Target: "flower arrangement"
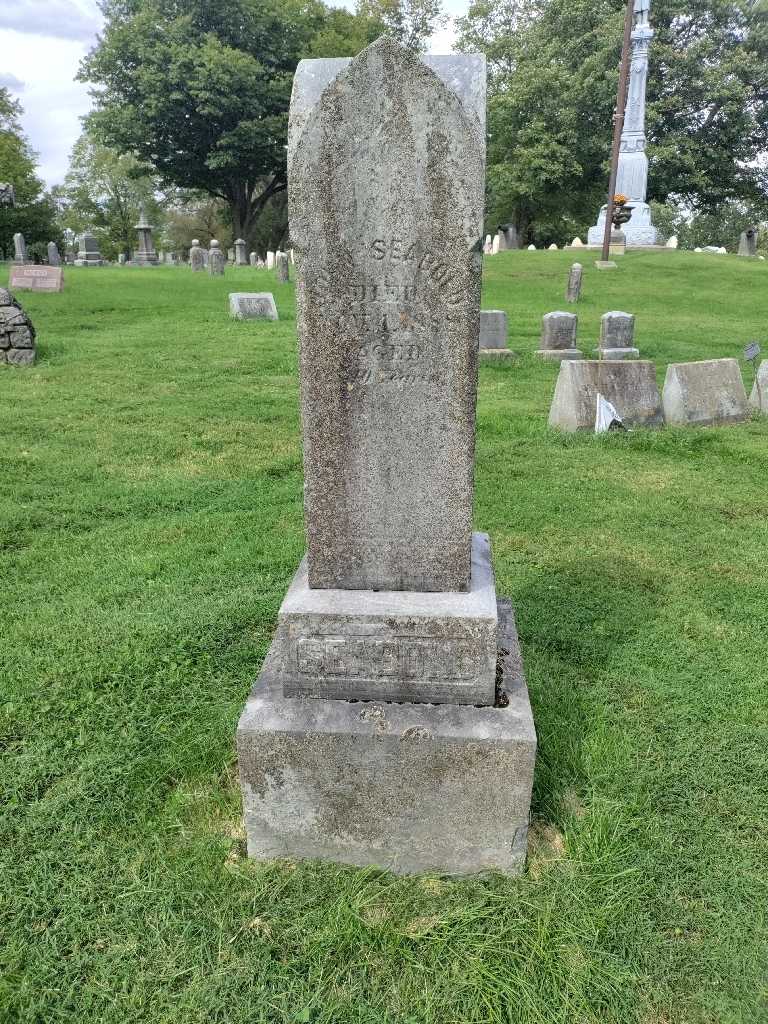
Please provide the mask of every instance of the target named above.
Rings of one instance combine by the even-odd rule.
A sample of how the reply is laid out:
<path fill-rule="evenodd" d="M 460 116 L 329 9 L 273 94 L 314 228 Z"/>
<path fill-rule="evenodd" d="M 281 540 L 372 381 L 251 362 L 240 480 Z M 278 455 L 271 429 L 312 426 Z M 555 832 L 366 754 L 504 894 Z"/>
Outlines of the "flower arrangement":
<path fill-rule="evenodd" d="M 618 230 L 631 219 L 633 208 L 629 203 L 628 197 L 622 194 L 616 194 L 614 197 L 614 206 L 612 222 L 615 229 Z"/>

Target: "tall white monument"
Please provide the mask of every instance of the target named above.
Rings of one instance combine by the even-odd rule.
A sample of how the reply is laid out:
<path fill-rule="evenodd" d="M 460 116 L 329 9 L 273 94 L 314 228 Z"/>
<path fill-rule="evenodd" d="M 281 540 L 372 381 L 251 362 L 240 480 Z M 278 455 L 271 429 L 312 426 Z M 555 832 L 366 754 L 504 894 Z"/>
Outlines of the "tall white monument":
<path fill-rule="evenodd" d="M 632 51 L 630 80 L 621 142 L 616 193 L 627 196 L 633 208 L 632 218 L 622 229 L 630 246 L 647 246 L 659 244 L 658 230 L 652 225 L 650 206 L 646 203 L 647 192 L 648 160 L 645 150 L 646 145 L 645 124 L 649 47 L 654 34 L 649 22 L 650 0 L 634 0 L 635 21 L 631 38 Z M 606 206 L 602 207 L 596 226 L 589 229 L 588 240 L 590 245 L 601 245 L 604 237 Z"/>

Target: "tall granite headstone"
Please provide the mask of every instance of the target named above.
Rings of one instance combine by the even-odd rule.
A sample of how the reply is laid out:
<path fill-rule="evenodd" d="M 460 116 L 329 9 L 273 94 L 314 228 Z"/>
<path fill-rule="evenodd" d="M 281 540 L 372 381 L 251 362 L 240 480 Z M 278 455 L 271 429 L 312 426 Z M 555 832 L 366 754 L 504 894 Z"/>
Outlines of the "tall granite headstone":
<path fill-rule="evenodd" d="M 234 243 L 234 249 L 235 265 L 240 266 L 248 266 L 248 261 L 246 249 L 247 245 L 245 240 L 241 238 L 237 238 Z"/>
<path fill-rule="evenodd" d="M 149 223 L 143 205 L 140 209 L 139 222 L 135 225 L 138 235 L 138 247 L 133 260 L 134 265 L 145 267 L 156 266 L 161 261 L 155 249 L 152 234 L 153 227 Z"/>
<path fill-rule="evenodd" d="M 56 243 L 52 241 L 47 244 L 47 258 L 49 266 L 57 267 L 61 265 L 61 257 Z"/>
<path fill-rule="evenodd" d="M 20 232 L 13 234 L 14 250 L 14 257 L 13 262 L 19 264 L 25 264 L 29 262 L 24 235 Z"/>
<path fill-rule="evenodd" d="M 81 267 L 89 267 L 102 266 L 104 261 L 102 259 L 98 244 L 94 236 L 90 232 L 85 232 L 78 237 L 78 250 L 74 265 Z"/>
<path fill-rule="evenodd" d="M 223 275 L 225 271 L 225 256 L 221 249 L 217 239 L 212 239 L 209 246 L 207 268 L 210 275 L 216 276 Z"/>
<path fill-rule="evenodd" d="M 254 268 L 258 266 L 259 262 L 258 254 L 253 250 L 249 255 L 249 262 L 250 266 Z"/>
<path fill-rule="evenodd" d="M 275 267 L 276 279 L 278 283 L 287 283 L 289 279 L 289 262 L 287 253 L 279 251 L 275 254 Z"/>
<path fill-rule="evenodd" d="M 497 601 L 487 535 L 472 534 L 473 466 L 484 192 L 485 64 L 483 56 L 422 57 L 385 36 L 353 59 L 302 61 L 297 69 L 291 104 L 288 153 L 290 228 L 297 268 L 297 309 L 308 551 L 281 607 L 275 641 L 237 729 L 249 854 L 259 857 L 304 856 L 391 867 L 394 871 L 518 871 L 524 861 L 535 738 L 510 605 Z"/>
<path fill-rule="evenodd" d="M 758 235 L 758 229 L 751 227 L 741 233 L 738 251 L 738 256 L 749 257 L 754 257 L 757 255 Z"/>
<path fill-rule="evenodd" d="M 570 303 L 579 303 L 581 295 L 583 272 L 583 266 L 579 263 L 574 263 L 570 269 L 566 293 L 566 301 Z"/>
<path fill-rule="evenodd" d="M 198 239 L 193 239 L 189 253 L 189 261 L 192 271 L 197 272 L 204 271 L 205 267 L 204 250 L 201 246 Z"/>

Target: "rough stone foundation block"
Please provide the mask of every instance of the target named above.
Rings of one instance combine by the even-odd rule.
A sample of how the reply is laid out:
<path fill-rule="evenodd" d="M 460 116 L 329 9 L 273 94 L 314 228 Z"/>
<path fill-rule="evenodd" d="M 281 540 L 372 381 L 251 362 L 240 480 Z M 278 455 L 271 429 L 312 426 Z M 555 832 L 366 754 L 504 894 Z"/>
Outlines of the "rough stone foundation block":
<path fill-rule="evenodd" d="M 562 364 L 558 378 L 549 417 L 549 425 L 565 431 L 594 430 L 596 417 L 597 397 L 598 392 L 615 407 L 627 427 L 656 427 L 662 425 L 661 403 L 656 380 L 655 365 L 649 361 L 602 361 L 576 361 Z"/>
<path fill-rule="evenodd" d="M 510 700 L 508 706 L 479 708 L 438 705 L 352 702 L 283 697 L 277 670 L 278 651 L 273 645 L 239 722 L 237 744 L 249 856 L 259 859 L 314 858 L 363 866 L 375 864 L 398 873 L 429 872 L 468 874 L 492 869 L 515 875 L 524 867 L 536 747 L 536 736 L 510 603 L 499 601 L 499 652 L 500 686 Z"/>
<path fill-rule="evenodd" d="M 465 593 L 430 593 L 395 591 L 352 591 L 309 588 L 306 558 L 302 563 L 280 609 L 275 644 L 275 669 L 286 696 L 487 705 L 494 703 L 498 622 L 495 583 L 487 534 L 473 534 L 471 590 Z"/>
<path fill-rule="evenodd" d="M 663 404 L 665 420 L 670 425 L 716 426 L 737 423 L 749 418 L 750 412 L 739 365 L 736 359 L 726 358 L 668 365 L 663 391 Z"/>

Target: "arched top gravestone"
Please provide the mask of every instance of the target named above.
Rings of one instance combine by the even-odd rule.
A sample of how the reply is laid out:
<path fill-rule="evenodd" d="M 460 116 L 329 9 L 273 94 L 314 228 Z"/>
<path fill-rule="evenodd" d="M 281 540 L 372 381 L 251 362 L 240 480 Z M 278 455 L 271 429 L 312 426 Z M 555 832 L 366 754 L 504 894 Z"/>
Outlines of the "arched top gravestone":
<path fill-rule="evenodd" d="M 296 253 L 309 584 L 313 588 L 466 592 L 470 579 L 474 441 L 483 220 L 485 64 L 483 56 L 423 59 L 384 36 L 351 61 L 310 62 L 298 68 L 292 97 L 288 160 L 291 237 Z M 317 74 L 322 62 L 328 77 Z"/>

